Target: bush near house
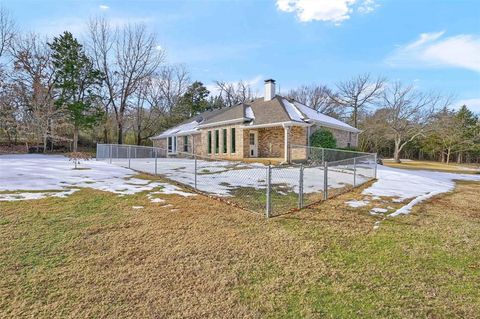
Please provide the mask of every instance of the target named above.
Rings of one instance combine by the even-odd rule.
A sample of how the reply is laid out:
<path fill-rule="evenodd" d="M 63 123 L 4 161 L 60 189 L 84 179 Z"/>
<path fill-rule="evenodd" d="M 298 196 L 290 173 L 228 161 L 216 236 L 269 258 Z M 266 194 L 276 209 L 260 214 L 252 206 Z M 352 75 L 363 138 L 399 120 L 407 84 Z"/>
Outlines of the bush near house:
<path fill-rule="evenodd" d="M 336 140 L 334 136 L 333 137 L 333 133 L 328 130 L 324 129 L 321 129 L 316 131 L 311 135 L 310 142 L 311 146 L 315 147 L 332 148 L 336 148 Z"/>

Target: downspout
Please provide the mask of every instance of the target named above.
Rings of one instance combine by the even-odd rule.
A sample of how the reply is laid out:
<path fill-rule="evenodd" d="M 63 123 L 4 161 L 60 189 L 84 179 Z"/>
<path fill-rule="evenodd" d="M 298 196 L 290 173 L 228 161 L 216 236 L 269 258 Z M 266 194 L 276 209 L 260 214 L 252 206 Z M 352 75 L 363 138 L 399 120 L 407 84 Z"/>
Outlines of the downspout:
<path fill-rule="evenodd" d="M 289 144 L 289 136 L 290 128 L 292 127 L 284 125 L 283 123 L 284 133 L 284 162 L 281 163 L 287 164 L 290 163 Z"/>

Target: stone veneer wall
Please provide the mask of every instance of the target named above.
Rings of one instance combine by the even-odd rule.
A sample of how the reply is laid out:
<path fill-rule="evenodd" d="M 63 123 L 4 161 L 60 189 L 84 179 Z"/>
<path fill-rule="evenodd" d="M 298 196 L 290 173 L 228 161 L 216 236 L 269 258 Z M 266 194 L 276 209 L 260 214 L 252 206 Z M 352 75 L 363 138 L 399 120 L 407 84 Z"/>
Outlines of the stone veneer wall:
<path fill-rule="evenodd" d="M 311 134 L 312 134 L 317 130 L 321 128 L 328 130 L 332 133 L 335 138 L 337 142 L 337 147 L 343 148 L 347 148 L 348 147 L 348 143 L 350 143 L 350 147 L 357 147 L 358 145 L 358 133 L 354 133 L 342 130 L 314 125 L 314 126 L 311 127 Z"/>

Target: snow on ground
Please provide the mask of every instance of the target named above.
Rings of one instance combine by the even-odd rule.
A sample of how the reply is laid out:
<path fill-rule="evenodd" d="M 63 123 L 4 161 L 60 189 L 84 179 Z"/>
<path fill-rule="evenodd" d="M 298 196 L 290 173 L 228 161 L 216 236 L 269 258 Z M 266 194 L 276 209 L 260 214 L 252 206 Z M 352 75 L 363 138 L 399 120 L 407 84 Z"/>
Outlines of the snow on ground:
<path fill-rule="evenodd" d="M 82 188 L 91 188 L 116 193 L 120 195 L 127 195 L 159 188 L 159 192 L 165 194 L 176 194 L 186 196 L 195 195 L 183 191 L 179 188 L 171 184 L 135 178 L 133 176 L 137 174 L 135 171 L 95 160 L 82 162 L 79 170 L 73 169 L 73 164 L 66 157 L 58 155 L 26 154 L 22 155 L 0 155 L 0 201 L 35 199 L 47 197 L 65 197 Z"/>
<path fill-rule="evenodd" d="M 349 206 L 354 208 L 361 207 L 368 205 L 369 201 L 367 200 L 363 200 L 359 201 L 355 200 L 350 200 L 352 201 L 346 201 L 345 203 L 349 205 Z"/>
<path fill-rule="evenodd" d="M 391 168 L 379 165 L 377 172 L 378 180 L 371 186 L 362 192 L 363 195 L 393 197 L 395 202 L 402 202 L 410 199 L 409 203 L 392 213 L 388 216 L 396 216 L 409 213 L 413 206 L 436 195 L 453 190 L 455 186 L 455 180 L 476 181 L 480 181 L 480 175 L 447 173 L 434 171 L 418 170 L 410 170 Z"/>
<path fill-rule="evenodd" d="M 229 161 L 213 161 L 197 160 L 197 188 L 201 191 L 220 196 L 230 196 L 237 188 L 246 188 L 265 189 L 267 166 L 259 163 L 248 164 Z M 177 182 L 195 187 L 195 163 L 193 159 L 179 158 L 157 158 L 157 173 Z M 272 185 L 284 185 L 297 194 L 299 190 L 299 167 L 272 167 Z M 323 177 L 324 179 L 323 167 L 304 167 L 304 193 L 322 192 L 324 186 Z M 335 167 L 328 170 L 328 188 L 341 188 L 353 184 L 353 169 L 349 167 Z M 150 158 L 131 159 L 130 165 L 132 169 L 149 173 L 155 173 L 155 160 Z M 373 165 L 357 165 L 357 184 L 359 185 L 369 180 L 374 173 Z M 128 159 L 114 159 L 112 163 L 119 166 L 128 167 Z"/>

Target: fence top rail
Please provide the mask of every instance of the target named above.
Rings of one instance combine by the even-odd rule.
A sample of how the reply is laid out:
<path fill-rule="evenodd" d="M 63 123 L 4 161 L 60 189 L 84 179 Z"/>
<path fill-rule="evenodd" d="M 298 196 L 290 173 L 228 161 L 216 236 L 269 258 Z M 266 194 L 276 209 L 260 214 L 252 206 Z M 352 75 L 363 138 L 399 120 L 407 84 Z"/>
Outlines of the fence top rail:
<path fill-rule="evenodd" d="M 338 149 L 326 148 L 311 146 L 295 144 L 292 144 L 291 147 L 298 147 L 314 149 L 325 150 L 329 150 L 339 152 L 343 152 L 360 154 L 364 154 L 373 155 L 377 153 L 372 153 L 364 152 L 349 150 Z"/>
<path fill-rule="evenodd" d="M 163 148 L 152 146 L 144 146 L 140 145 L 126 144 L 109 144 L 97 143 L 97 146 L 108 146 L 125 147 L 131 147 L 142 148 L 161 149 Z"/>
<path fill-rule="evenodd" d="M 365 158 L 370 157 L 375 155 L 374 152 L 373 154 L 369 154 L 361 156 L 349 158 L 350 159 L 345 159 L 334 161 L 330 161 L 328 162 L 328 166 L 334 165 L 339 163 L 347 161 L 351 161 Z M 358 162 L 357 164 L 359 164 Z"/>

